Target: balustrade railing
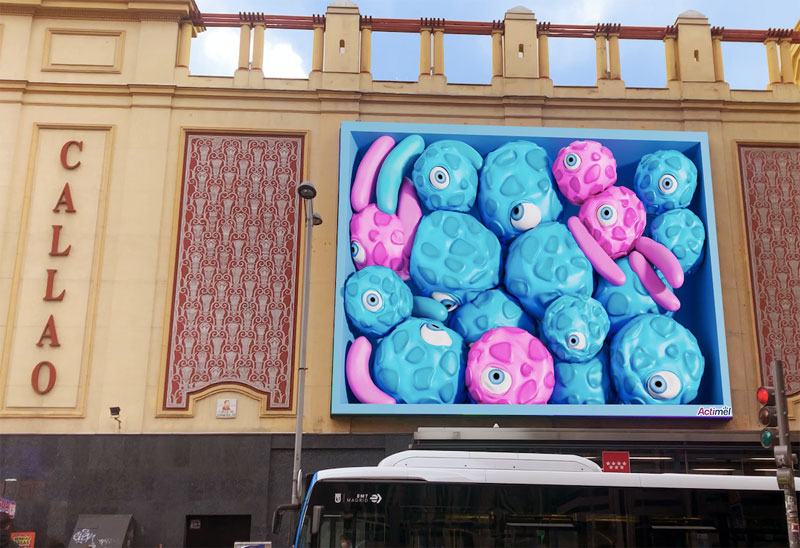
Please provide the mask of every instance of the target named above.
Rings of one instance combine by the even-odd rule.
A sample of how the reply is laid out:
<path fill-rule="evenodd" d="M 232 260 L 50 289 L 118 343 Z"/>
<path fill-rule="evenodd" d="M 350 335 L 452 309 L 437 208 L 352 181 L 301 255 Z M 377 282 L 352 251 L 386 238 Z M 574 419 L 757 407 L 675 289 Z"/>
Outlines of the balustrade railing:
<path fill-rule="evenodd" d="M 373 32 L 409 33 L 420 35 L 420 81 L 427 77 L 444 79 L 444 34 L 492 36 L 492 77 L 550 79 L 548 38 L 595 39 L 597 82 L 621 80 L 619 40 L 648 40 L 664 42 L 667 83 L 675 81 L 702 82 L 724 82 L 722 42 L 764 43 L 769 77 L 768 87 L 800 81 L 800 30 L 782 29 L 753 30 L 711 27 L 705 17 L 696 12 L 687 12 L 679 16 L 675 24 L 661 27 L 647 26 L 630 26 L 608 23 L 593 25 L 572 25 L 537 22 L 533 13 L 524 8 L 516 8 L 504 14 L 506 19 L 487 22 L 424 18 L 416 19 L 393 19 L 362 16 L 356 7 L 331 5 L 325 15 L 295 16 L 245 12 L 231 14 L 194 12 L 181 26 L 176 66 L 188 68 L 192 36 L 208 28 L 240 28 L 238 71 L 258 71 L 263 69 L 264 33 L 271 29 L 313 30 L 311 74 L 324 72 L 369 74 L 371 61 L 371 36 Z M 240 80 L 253 83 L 253 78 Z"/>

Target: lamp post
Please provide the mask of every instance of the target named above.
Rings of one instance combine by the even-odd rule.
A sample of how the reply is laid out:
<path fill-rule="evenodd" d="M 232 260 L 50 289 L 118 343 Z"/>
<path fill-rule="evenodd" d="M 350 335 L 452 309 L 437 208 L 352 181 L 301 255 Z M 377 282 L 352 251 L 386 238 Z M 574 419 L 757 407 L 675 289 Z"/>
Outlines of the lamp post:
<path fill-rule="evenodd" d="M 316 189 L 310 182 L 304 181 L 298 188 L 298 193 L 304 202 L 305 216 L 305 230 L 303 293 L 301 320 L 298 377 L 298 388 L 293 470 L 292 477 L 292 505 L 299 505 L 299 490 L 298 486 L 302 448 L 303 422 L 303 412 L 306 363 L 306 353 L 308 306 L 310 287 L 310 277 L 311 245 L 313 227 L 322 223 L 321 217 L 313 212 L 313 200 L 316 195 Z"/>

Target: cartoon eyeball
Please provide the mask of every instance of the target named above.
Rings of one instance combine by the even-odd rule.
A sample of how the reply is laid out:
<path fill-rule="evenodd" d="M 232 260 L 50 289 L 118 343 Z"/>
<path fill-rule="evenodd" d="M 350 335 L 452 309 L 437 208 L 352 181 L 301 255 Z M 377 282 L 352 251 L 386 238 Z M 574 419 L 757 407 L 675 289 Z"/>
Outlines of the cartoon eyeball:
<path fill-rule="evenodd" d="M 366 259 L 366 252 L 362 245 L 358 241 L 354 240 L 351 243 L 351 254 L 353 259 L 355 263 L 359 264 L 363 264 Z"/>
<path fill-rule="evenodd" d="M 529 230 L 536 227 L 542 221 L 542 215 L 541 211 L 535 204 L 527 202 L 519 202 L 511 209 L 510 216 L 510 222 L 513 227 L 518 230 L 523 231 Z"/>
<path fill-rule="evenodd" d="M 601 225 L 606 226 L 610 226 L 614 224 L 617 220 L 617 212 L 616 208 L 612 205 L 608 204 L 602 204 L 597 210 L 596 216 Z"/>
<path fill-rule="evenodd" d="M 365 308 L 370 311 L 373 312 L 377 311 L 381 309 L 383 305 L 383 299 L 379 292 L 375 290 L 368 290 L 362 297 L 362 302 Z"/>
<path fill-rule="evenodd" d="M 484 369 L 481 378 L 481 384 L 483 389 L 493 394 L 501 395 L 507 392 L 510 388 L 512 384 L 512 376 L 504 370 L 498 367 Z"/>
<path fill-rule="evenodd" d="M 648 393 L 655 399 L 664 400 L 672 399 L 678 396 L 681 392 L 682 387 L 681 382 L 677 375 L 670 371 L 661 371 L 651 375 L 648 379 L 646 385 Z"/>
<path fill-rule="evenodd" d="M 449 346 L 453 344 L 452 338 L 450 336 L 445 330 L 443 326 L 442 326 L 437 323 L 431 322 L 423 324 L 420 328 L 420 336 L 422 340 L 434 346 Z"/>
<path fill-rule="evenodd" d="M 450 176 L 447 170 L 443 167 L 437 166 L 430 171 L 429 178 L 430 183 L 436 188 L 441 190 L 447 188 L 450 182 Z"/>
<path fill-rule="evenodd" d="M 456 309 L 460 304 L 460 302 L 458 298 L 454 296 L 447 293 L 435 291 L 431 293 L 431 297 L 442 304 L 448 312 Z"/>
<path fill-rule="evenodd" d="M 571 171 L 576 170 L 580 167 L 581 163 L 581 158 L 578 154 L 574 153 L 569 153 L 565 155 L 563 162 L 565 168 Z"/>
<path fill-rule="evenodd" d="M 573 332 L 569 333 L 566 339 L 566 343 L 569 348 L 576 350 L 583 350 L 586 346 L 586 338 L 583 333 L 578 331 Z"/>
<path fill-rule="evenodd" d="M 663 193 L 667 194 L 671 194 L 675 192 L 678 187 L 678 183 L 674 175 L 670 174 L 664 174 L 659 180 L 658 184 L 659 188 Z"/>

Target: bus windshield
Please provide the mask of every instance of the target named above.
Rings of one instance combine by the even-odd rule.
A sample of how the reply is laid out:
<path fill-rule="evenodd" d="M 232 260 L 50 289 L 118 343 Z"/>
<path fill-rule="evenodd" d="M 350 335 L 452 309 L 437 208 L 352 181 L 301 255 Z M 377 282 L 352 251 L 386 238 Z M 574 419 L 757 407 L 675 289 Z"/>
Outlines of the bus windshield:
<path fill-rule="evenodd" d="M 388 547 L 504 547 L 585 546 L 590 547 L 661 546 L 786 546 L 788 542 L 783 493 L 779 491 L 611 487 L 607 486 L 437 483 L 421 481 L 388 481 L 326 480 L 316 482 L 310 493 L 297 541 L 299 546 L 335 548 Z"/>

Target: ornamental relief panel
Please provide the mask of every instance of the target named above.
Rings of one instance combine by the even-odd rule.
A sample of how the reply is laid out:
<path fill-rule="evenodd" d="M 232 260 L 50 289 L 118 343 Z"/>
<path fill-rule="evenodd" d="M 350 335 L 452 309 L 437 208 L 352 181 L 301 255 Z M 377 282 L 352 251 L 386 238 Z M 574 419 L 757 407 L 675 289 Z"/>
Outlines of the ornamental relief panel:
<path fill-rule="evenodd" d="M 176 264 L 163 405 L 164 410 L 187 410 L 192 396 L 213 386 L 233 384 L 246 387 L 267 398 L 266 409 L 289 411 L 292 403 L 299 218 L 299 199 L 296 188 L 301 178 L 303 137 L 199 134 L 189 133 L 186 140 Z"/>
<path fill-rule="evenodd" d="M 748 227 L 751 269 L 762 380 L 771 386 L 772 380 L 769 364 L 775 359 L 783 359 L 786 378 L 787 396 L 800 393 L 800 263 L 800 147 L 740 146 L 739 151 Z"/>

